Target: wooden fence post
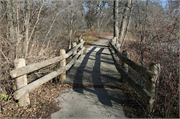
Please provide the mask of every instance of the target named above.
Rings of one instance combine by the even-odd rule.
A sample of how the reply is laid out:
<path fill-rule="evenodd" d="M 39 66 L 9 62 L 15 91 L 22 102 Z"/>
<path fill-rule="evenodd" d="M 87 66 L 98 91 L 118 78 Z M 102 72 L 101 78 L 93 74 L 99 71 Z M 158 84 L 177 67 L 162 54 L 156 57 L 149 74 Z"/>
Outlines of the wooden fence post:
<path fill-rule="evenodd" d="M 118 43 L 116 43 L 116 47 L 119 52 L 120 50 L 120 44 Z M 115 54 L 117 57 L 118 62 L 119 60 L 119 56 L 118 58 L 117 54 Z"/>
<path fill-rule="evenodd" d="M 127 72 L 129 72 L 129 68 L 127 64 L 126 63 L 122 61 L 122 64 L 121 65 L 123 69 Z M 130 59 L 130 56 L 128 51 L 127 50 L 123 50 L 122 55 Z M 123 78 L 123 82 L 126 82 L 124 80 Z"/>
<path fill-rule="evenodd" d="M 60 81 L 62 82 L 66 80 L 66 72 L 63 72 L 60 76 Z M 60 61 L 60 68 L 64 67 L 65 65 L 66 67 L 66 59 L 64 59 Z M 61 49 L 60 52 L 60 56 L 65 55 L 63 54 L 67 54 L 66 53 L 65 49 Z"/>
<path fill-rule="evenodd" d="M 116 43 L 116 38 L 115 36 L 112 40 L 112 45 L 115 45 Z"/>
<path fill-rule="evenodd" d="M 154 77 L 150 77 L 150 80 L 147 81 L 147 90 L 154 98 L 154 103 L 150 105 L 149 109 L 151 113 L 153 110 L 154 104 L 156 103 L 157 95 L 157 82 L 159 77 L 160 71 L 160 64 L 155 63 L 151 63 L 149 67 L 149 70 L 153 72 L 151 73 L 154 73 L 155 76 Z"/>
<path fill-rule="evenodd" d="M 82 43 L 83 41 L 83 39 L 79 39 L 79 43 Z M 84 48 L 83 47 L 83 46 L 84 45 L 80 46 L 80 49 Z M 83 52 L 80 54 L 83 55 Z"/>
<path fill-rule="evenodd" d="M 73 42 L 72 45 L 73 48 L 77 46 L 77 43 L 75 42 Z M 77 50 L 73 52 L 73 57 L 77 54 Z"/>
<path fill-rule="evenodd" d="M 73 48 L 77 46 L 77 43 L 75 42 L 73 42 L 72 45 Z M 73 57 L 72 55 L 73 58 L 77 53 L 77 50 L 76 49 L 73 53 Z M 77 62 L 73 63 L 76 64 L 76 63 Z"/>
<path fill-rule="evenodd" d="M 119 52 L 120 50 L 120 44 L 118 43 L 116 43 L 116 47 Z"/>
<path fill-rule="evenodd" d="M 21 76 L 17 78 L 16 77 L 16 81 L 17 89 L 19 89 L 27 85 L 27 75 L 22 75 L 24 76 Z M 29 95 L 29 93 L 28 93 L 23 96 L 18 100 L 19 102 L 19 106 L 26 106 L 30 104 Z M 25 59 L 21 58 L 22 59 L 16 59 L 14 62 L 15 68 L 17 69 L 26 65 L 25 63 Z"/>
<path fill-rule="evenodd" d="M 124 62 L 122 62 L 122 67 L 127 73 L 129 69 L 129 68 L 127 64 Z M 122 55 L 130 59 L 130 56 L 128 51 L 127 50 L 123 50 Z"/>

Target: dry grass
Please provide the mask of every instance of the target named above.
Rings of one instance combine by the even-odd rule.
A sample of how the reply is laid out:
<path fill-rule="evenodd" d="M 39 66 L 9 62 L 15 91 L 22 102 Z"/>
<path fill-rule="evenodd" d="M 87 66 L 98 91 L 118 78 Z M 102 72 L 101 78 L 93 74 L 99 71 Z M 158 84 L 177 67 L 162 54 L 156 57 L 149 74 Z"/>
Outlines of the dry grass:
<path fill-rule="evenodd" d="M 61 84 L 47 83 L 35 89 L 34 91 L 30 92 L 30 105 L 29 105 L 25 107 L 19 107 L 17 101 L 13 100 L 13 98 L 11 98 L 7 100 L 1 100 L 1 117 L 6 118 L 4 117 L 21 118 L 45 118 L 50 117 L 50 115 L 54 112 L 58 111 L 61 108 L 57 105 L 62 102 L 55 102 L 54 99 L 62 94 L 64 89 L 72 88 L 73 87 L 67 84 Z"/>
<path fill-rule="evenodd" d="M 54 100 L 57 96 L 59 96 L 63 89 L 69 88 L 72 86 L 56 84 L 52 82 L 47 83 L 30 92 L 30 100 L 31 104 L 29 106 L 25 107 L 19 107 L 18 105 L 18 101 L 14 100 L 12 94 L 17 90 L 16 85 L 15 79 L 10 78 L 10 71 L 14 69 L 14 59 L 10 57 L 12 56 L 11 54 L 12 50 L 11 50 L 5 54 L 8 59 L 8 61 L 5 60 L 5 58 L 1 58 L 1 68 L 0 72 L 1 82 L 0 92 L 1 96 L 1 117 L 6 118 L 4 117 L 21 118 L 38 118 L 42 117 L 47 118 L 52 113 L 60 109 L 57 104 Z M 44 47 L 42 50 L 41 55 L 38 55 L 39 51 L 39 47 L 40 48 L 38 44 L 34 44 L 33 49 L 29 51 L 29 54 L 26 59 L 26 65 L 31 64 L 45 60 L 54 57 L 59 56 L 59 52 L 61 48 L 67 49 L 67 45 L 63 45 L 59 47 L 59 46 L 52 43 L 47 47 Z M 27 75 L 28 79 L 28 83 L 29 83 L 59 68 L 59 63 L 57 63 L 52 65 L 33 72 Z M 8 98 L 4 97 L 8 96 Z"/>
<path fill-rule="evenodd" d="M 100 33 L 94 32 L 89 32 L 87 33 L 82 37 L 85 41 L 85 45 L 89 45 L 95 41 L 96 41 L 111 34 L 110 32 L 104 32 Z"/>
<path fill-rule="evenodd" d="M 11 56 L 12 49 L 8 51 L 10 52 L 5 53 L 5 54 L 8 59 L 8 62 L 3 56 L 1 59 L 1 68 L 0 72 L 1 82 L 0 92 L 1 96 L 1 114 L 0 116 L 3 118 L 9 117 L 16 118 L 45 118 L 50 117 L 50 115 L 54 112 L 59 110 L 61 108 L 57 105 L 61 102 L 55 103 L 54 99 L 62 94 L 64 89 L 71 88 L 72 88 L 72 86 L 67 84 L 58 84 L 57 82 L 59 78 L 60 77 L 57 77 L 51 81 L 42 85 L 31 92 L 29 93 L 30 95 L 30 100 L 31 104 L 29 106 L 25 107 L 19 107 L 18 105 L 18 101 L 14 100 L 12 94 L 17 90 L 16 85 L 15 79 L 12 79 L 10 75 L 10 71 L 14 69 L 14 60 Z M 42 49 L 41 45 L 41 42 L 36 41 L 32 41 L 30 44 L 30 49 L 27 57 L 26 58 L 26 65 L 32 64 L 38 62 L 55 57 L 60 55 L 59 53 L 60 49 L 65 49 L 68 53 L 68 40 L 66 39 L 60 39 L 62 40 L 57 40 L 56 42 L 44 43 L 46 44 Z M 38 70 L 31 73 L 27 75 L 28 81 L 28 83 L 32 82 L 35 80 L 39 79 L 39 78 L 48 74 L 53 71 L 59 69 L 59 63 L 56 63 Z M 99 39 L 101 35 L 97 34 L 87 33 L 88 34 L 84 37 L 89 37 L 92 42 Z M 7 44 L 3 42 L 1 42 L 2 45 L 7 47 L 3 47 L 3 52 L 7 49 L 9 49 Z M 68 58 L 67 63 L 72 59 Z M 7 99 L 4 97 L 8 96 Z M 89 40 L 84 40 L 87 41 Z"/>
<path fill-rule="evenodd" d="M 144 67 L 149 68 L 149 66 L 151 62 L 155 62 L 160 63 L 161 67 L 161 74 L 159 78 L 158 85 L 157 83 L 158 89 L 157 102 L 153 113 L 149 115 L 149 114 L 144 111 L 142 107 L 145 107 L 142 105 L 146 105 L 140 100 L 142 99 L 138 98 L 137 94 L 130 89 L 127 89 L 125 93 L 129 103 L 133 103 L 140 104 L 141 110 L 139 114 L 136 109 L 138 107 L 131 107 L 130 105 L 126 106 L 127 113 L 129 113 L 129 117 L 144 118 L 148 117 L 149 118 L 153 117 L 154 118 L 179 118 L 179 66 L 178 64 L 179 54 L 174 55 L 173 52 L 165 47 L 159 47 L 159 53 L 157 56 L 156 52 L 156 48 L 144 43 L 144 47 L 143 48 L 145 49 L 144 54 Z M 127 43 L 123 47 L 121 51 L 124 49 L 128 50 L 130 53 L 131 59 L 141 65 L 141 56 L 140 47 L 139 43 L 133 41 L 136 39 L 133 40 L 129 40 L 125 42 Z M 139 74 L 132 70 L 130 70 L 130 74 L 139 82 L 141 82 L 141 77 Z M 146 89 L 146 81 L 147 80 L 143 79 L 143 85 Z M 130 110 L 131 114 L 127 111 Z M 133 39 L 133 38 L 129 36 L 129 38 Z M 131 111 L 134 110 L 136 111 Z"/>

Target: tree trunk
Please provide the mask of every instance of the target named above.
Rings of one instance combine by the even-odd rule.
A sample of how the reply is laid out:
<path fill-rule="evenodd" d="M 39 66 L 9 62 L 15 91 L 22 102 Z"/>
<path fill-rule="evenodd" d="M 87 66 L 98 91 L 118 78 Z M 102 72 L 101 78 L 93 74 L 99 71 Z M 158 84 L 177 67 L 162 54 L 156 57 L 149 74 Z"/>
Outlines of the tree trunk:
<path fill-rule="evenodd" d="M 16 57 L 15 48 L 16 39 L 15 38 L 15 31 L 13 21 L 14 23 L 13 18 L 13 5 L 11 0 L 7 0 L 7 16 L 8 24 L 9 28 L 8 26 L 9 31 L 8 29 L 9 33 L 10 39 L 12 46 L 13 49 L 11 50 L 13 51 L 12 54 L 12 58 L 15 58 Z"/>
<path fill-rule="evenodd" d="M 119 0 L 114 0 L 114 9 L 113 10 L 114 14 L 113 12 L 114 18 L 114 37 L 116 37 L 116 41 L 118 41 L 119 35 L 118 22 L 118 4 Z"/>
<path fill-rule="evenodd" d="M 128 0 L 127 3 L 125 10 L 124 8 L 124 13 L 120 28 L 120 31 L 119 35 L 120 33 L 119 40 L 120 45 L 121 44 L 125 37 L 127 32 L 128 20 L 129 22 L 128 17 L 128 13 L 129 15 L 130 11 L 132 0 Z"/>
<path fill-rule="evenodd" d="M 71 46 L 72 42 L 72 38 L 71 40 L 72 36 L 72 29 L 70 29 L 69 36 L 69 49 L 71 49 L 72 45 Z"/>
<path fill-rule="evenodd" d="M 19 27 L 19 13 L 18 9 L 19 5 L 18 7 L 18 1 L 12 1 L 13 7 L 12 6 L 13 14 L 13 18 L 14 26 L 15 38 L 17 43 L 16 44 L 16 50 L 15 48 L 16 52 L 16 58 L 18 58 L 22 57 L 21 48 L 19 45 L 20 44 L 20 40 Z"/>
<path fill-rule="evenodd" d="M 70 25 L 69 28 L 70 26 L 69 35 L 69 49 L 71 49 L 72 45 L 71 46 L 72 41 L 72 37 L 73 27 L 73 20 L 74 14 L 72 10 L 71 13 Z"/>
<path fill-rule="evenodd" d="M 27 57 L 28 52 L 29 38 L 29 23 L 30 13 L 30 9 L 29 0 L 26 0 L 25 3 L 25 8 L 24 6 L 25 12 L 25 49 L 24 47 L 25 51 L 24 54 L 25 52 L 25 57 Z"/>
<path fill-rule="evenodd" d="M 6 30 L 6 38 L 9 39 L 9 28 L 8 23 L 7 21 Z M 7 9 L 7 1 L 4 1 L 4 3 L 1 3 L 3 9 L 4 6 L 4 8 L 5 12 Z M 8 18 L 7 12 L 5 16 L 7 17 L 5 18 Z M 3 5 L 3 4 L 4 4 L 5 5 Z M 2 13 L 2 10 L 1 11 Z M 8 19 L 7 20 L 8 22 Z"/>

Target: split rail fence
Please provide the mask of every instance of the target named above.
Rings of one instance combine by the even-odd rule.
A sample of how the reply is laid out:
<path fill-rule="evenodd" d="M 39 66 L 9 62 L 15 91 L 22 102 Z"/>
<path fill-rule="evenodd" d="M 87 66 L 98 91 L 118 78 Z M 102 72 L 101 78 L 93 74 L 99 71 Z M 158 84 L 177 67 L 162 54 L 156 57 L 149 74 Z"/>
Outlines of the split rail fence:
<path fill-rule="evenodd" d="M 132 87 L 142 98 L 147 104 L 147 106 L 146 108 L 148 112 L 152 112 L 156 102 L 157 94 L 157 80 L 159 76 L 160 72 L 160 64 L 155 63 L 151 63 L 148 69 L 139 65 L 131 60 L 130 61 L 130 56 L 128 51 L 124 50 L 121 55 L 120 50 L 120 45 L 118 44 L 116 44 L 116 40 L 114 39 L 112 39 L 110 43 L 109 42 L 110 46 L 109 49 L 112 55 L 116 68 L 121 75 L 121 80 L 122 78 L 123 82 L 127 81 Z M 129 66 L 137 72 L 142 76 L 146 78 L 147 82 L 147 87 L 145 88 L 138 83 L 128 72 L 129 68 L 128 66 Z M 120 66 L 119 62 L 119 59 L 121 59 L 122 63 Z"/>
<path fill-rule="evenodd" d="M 30 92 L 41 85 L 60 75 L 60 81 L 62 81 L 62 82 L 66 80 L 66 71 L 70 69 L 76 62 L 79 56 L 83 54 L 83 50 L 85 49 L 84 44 L 85 40 L 84 42 L 82 38 L 81 40 L 80 38 L 78 46 L 76 42 L 73 42 L 73 49 L 71 49 L 68 53 L 63 49 L 60 50 L 60 56 L 50 59 L 36 63 L 25 66 L 25 59 L 17 59 L 14 61 L 15 69 L 9 72 L 12 78 L 16 78 L 16 81 L 17 89 L 13 94 L 14 99 L 18 100 L 19 102 L 19 106 L 25 106 L 30 104 L 29 93 Z M 27 74 L 37 70 L 55 63 L 58 63 L 56 62 L 60 62 L 60 69 L 59 69 L 56 71 L 54 71 L 38 79 L 31 83 L 27 84 Z M 74 56 L 68 64 L 66 64 L 66 58 L 71 57 L 69 56 Z M 78 49 L 80 49 L 78 53 L 77 54 Z"/>
<path fill-rule="evenodd" d="M 43 84 L 60 75 L 60 81 L 63 81 L 62 82 L 66 80 L 66 71 L 70 69 L 76 62 L 79 56 L 83 54 L 83 50 L 85 49 L 83 45 L 84 43 L 83 39 L 81 39 L 80 38 L 78 46 L 75 41 L 72 45 L 73 45 L 73 49 L 71 49 L 68 53 L 63 49 L 60 50 L 60 56 L 50 59 L 36 63 L 25 66 L 25 60 L 21 58 L 22 59 L 16 59 L 14 63 L 16 69 L 15 69 L 9 72 L 12 78 L 16 78 L 16 82 L 17 88 L 18 90 L 13 93 L 14 98 L 19 101 L 19 105 L 21 106 L 25 106 L 30 104 L 29 96 L 29 92 L 30 92 L 39 86 Z M 128 82 L 132 87 L 142 98 L 147 104 L 147 107 L 146 107 L 149 112 L 152 112 L 156 101 L 157 95 L 157 81 L 160 71 L 158 68 L 160 69 L 160 65 L 155 63 L 151 63 L 149 69 L 146 68 L 139 65 L 131 60 L 128 51 L 123 50 L 122 55 L 119 50 L 120 49 L 120 45 L 116 43 L 114 39 L 112 39 L 110 43 L 110 45 L 109 49 L 112 55 L 116 68 L 121 75 L 121 80 L 123 80 L 123 82 Z M 60 62 L 60 69 L 57 70 L 50 73 L 49 74 L 42 77 L 31 83 L 27 84 L 27 74 L 42 68 L 58 62 Z M 140 85 L 128 72 L 129 68 L 129 66 L 140 74 L 147 79 L 147 87 L 145 88 Z M 73 55 L 73 57 L 71 61 L 67 64 L 66 63 L 66 58 L 71 57 L 69 56 Z M 122 60 L 122 64 L 120 66 L 119 62 L 119 58 L 120 59 Z M 79 49 L 81 50 L 77 53 L 78 48 Z"/>

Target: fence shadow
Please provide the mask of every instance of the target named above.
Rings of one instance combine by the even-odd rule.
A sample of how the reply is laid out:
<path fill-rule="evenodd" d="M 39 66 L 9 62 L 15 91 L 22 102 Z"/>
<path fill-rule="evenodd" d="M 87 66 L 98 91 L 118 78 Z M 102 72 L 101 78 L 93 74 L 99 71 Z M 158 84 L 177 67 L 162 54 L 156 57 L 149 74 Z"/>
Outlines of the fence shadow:
<path fill-rule="evenodd" d="M 96 52 L 95 57 L 95 62 L 92 71 L 88 71 L 91 75 L 90 75 L 92 79 L 92 83 L 90 87 L 94 87 L 92 88 L 86 88 L 83 84 L 83 73 L 86 72 L 87 72 L 87 69 L 85 69 L 88 62 L 89 58 L 91 54 L 96 48 L 97 47 L 93 47 L 86 55 L 83 60 L 80 66 L 79 67 L 74 80 L 73 86 L 73 90 L 79 93 L 85 94 L 83 92 L 83 90 L 86 91 L 90 92 L 96 95 L 100 103 L 107 106 L 112 106 L 112 102 L 110 101 L 118 102 L 116 103 L 122 104 L 123 101 L 120 99 L 119 99 L 112 95 L 109 95 L 107 90 L 105 89 L 104 84 L 102 81 L 102 76 L 100 72 L 101 70 L 101 57 L 102 53 L 105 48 L 101 48 Z"/>
<path fill-rule="evenodd" d="M 100 60 L 102 51 L 103 53 L 104 48 L 100 48 L 100 50 L 96 53 L 95 60 L 96 58 L 92 73 L 92 78 L 93 86 L 95 90 L 96 91 L 94 91 L 96 95 L 97 95 L 100 102 L 105 105 L 112 106 L 111 100 L 108 99 L 110 98 L 104 98 L 109 96 L 108 95 L 107 91 L 104 87 L 104 85 L 101 79 L 100 66 L 101 61 Z M 98 88 L 101 88 L 101 92 L 100 92 Z M 102 92 L 104 93 L 101 93 Z"/>
<path fill-rule="evenodd" d="M 73 88 L 75 92 L 76 91 L 80 93 L 83 93 L 83 90 L 79 90 L 79 89 L 77 91 L 77 87 L 78 88 L 83 88 L 83 81 L 82 83 L 83 77 L 83 71 L 85 68 L 89 58 L 91 54 L 96 48 L 97 47 L 93 47 L 85 56 L 81 64 L 77 70 L 78 70 L 75 77 L 73 84 Z"/>

